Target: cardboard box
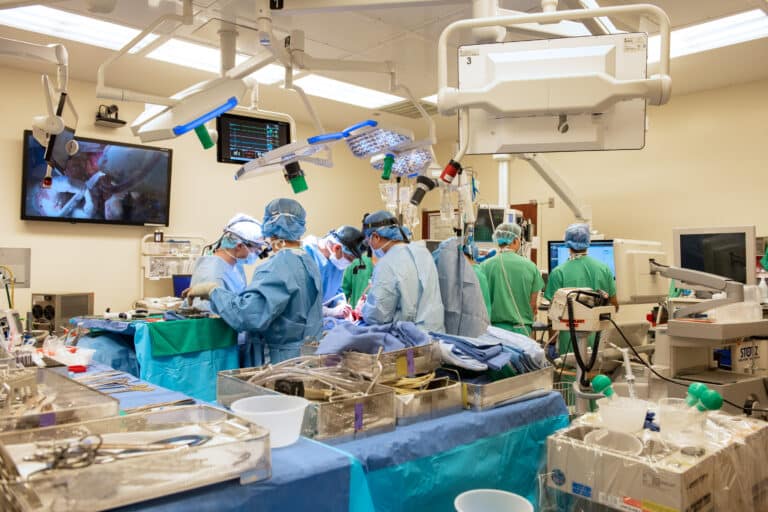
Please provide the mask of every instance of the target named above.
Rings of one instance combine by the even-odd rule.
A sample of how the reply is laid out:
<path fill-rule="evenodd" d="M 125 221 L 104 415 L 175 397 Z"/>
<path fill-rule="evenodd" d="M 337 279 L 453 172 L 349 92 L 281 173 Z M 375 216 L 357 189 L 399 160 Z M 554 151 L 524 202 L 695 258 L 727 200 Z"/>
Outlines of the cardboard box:
<path fill-rule="evenodd" d="M 707 422 L 708 435 L 690 446 L 675 446 L 664 442 L 658 434 L 646 431 L 642 434 L 643 450 L 638 456 L 586 445 L 584 435 L 598 427 L 580 421 L 548 438 L 547 465 L 547 487 L 627 512 L 768 512 L 768 468 L 765 462 L 768 458 L 768 424 L 757 420 L 741 419 L 737 421 L 724 414 L 718 416 L 720 423 Z"/>

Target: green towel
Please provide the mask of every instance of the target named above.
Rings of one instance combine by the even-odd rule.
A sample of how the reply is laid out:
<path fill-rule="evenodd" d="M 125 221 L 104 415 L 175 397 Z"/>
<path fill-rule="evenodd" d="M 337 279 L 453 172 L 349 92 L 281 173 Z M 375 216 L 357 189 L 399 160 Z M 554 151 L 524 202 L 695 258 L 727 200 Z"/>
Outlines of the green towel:
<path fill-rule="evenodd" d="M 147 324 L 150 336 L 152 357 L 172 356 L 206 350 L 211 350 L 229 347 L 237 344 L 237 333 L 220 318 L 203 318 L 195 319 L 155 322 Z"/>

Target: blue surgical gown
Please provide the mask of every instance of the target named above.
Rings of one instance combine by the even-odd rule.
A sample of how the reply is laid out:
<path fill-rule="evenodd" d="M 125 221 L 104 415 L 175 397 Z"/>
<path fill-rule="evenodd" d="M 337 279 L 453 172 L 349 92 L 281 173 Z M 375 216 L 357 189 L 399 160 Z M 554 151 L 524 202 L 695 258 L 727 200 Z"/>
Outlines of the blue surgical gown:
<path fill-rule="evenodd" d="M 432 331 L 444 332 L 444 310 L 440 290 L 437 270 L 431 254 L 422 243 L 396 244 L 379 260 L 374 269 L 371 288 L 362 309 L 364 321 L 370 324 L 382 324 L 397 321 L 412 321 L 420 328 Z"/>
<path fill-rule="evenodd" d="M 236 331 L 246 331 L 254 342 L 254 365 L 264 364 L 264 349 L 268 349 L 271 364 L 299 356 L 302 343 L 307 338 L 319 338 L 322 328 L 321 281 L 319 271 L 313 259 L 302 250 L 284 249 L 255 269 L 251 283 L 240 293 L 234 293 L 223 288 L 216 288 L 211 295 L 212 310 L 218 314 Z"/>
<path fill-rule="evenodd" d="M 304 242 L 303 246 L 307 253 L 313 258 L 319 269 L 322 282 L 322 290 L 323 294 L 322 299 L 323 303 L 327 302 L 335 296 L 342 293 L 342 283 L 344 271 L 336 268 L 332 262 L 321 253 L 317 245 L 317 237 L 307 237 Z"/>
<path fill-rule="evenodd" d="M 238 265 L 231 265 L 221 258 L 215 255 L 207 255 L 199 258 L 196 262 L 194 270 L 191 279 L 190 286 L 207 282 L 216 282 L 222 287 L 231 292 L 238 293 L 246 287 L 246 280 L 244 271 L 242 267 Z M 208 311 L 211 309 L 210 302 L 196 297 L 192 305 L 198 309 Z"/>

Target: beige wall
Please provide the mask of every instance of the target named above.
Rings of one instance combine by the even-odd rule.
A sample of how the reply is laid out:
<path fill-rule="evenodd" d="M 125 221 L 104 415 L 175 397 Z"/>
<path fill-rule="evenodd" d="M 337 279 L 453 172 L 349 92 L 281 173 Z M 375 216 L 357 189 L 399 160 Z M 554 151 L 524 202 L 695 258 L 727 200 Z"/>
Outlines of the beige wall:
<path fill-rule="evenodd" d="M 673 227 L 718 226 L 756 224 L 758 237 L 768 235 L 768 80 L 672 98 L 666 107 L 650 107 L 646 147 L 640 151 L 593 152 L 550 154 L 546 156 L 579 198 L 593 208 L 593 226 L 608 237 L 660 241 L 671 249 Z M 510 202 L 549 198 L 555 194 L 525 161 L 515 161 L 510 167 Z M 557 198 L 555 209 L 540 206 L 543 241 L 562 238 L 563 229 L 574 220 L 570 210 Z M 482 198 L 491 204 L 497 201 L 497 164 L 489 157 L 466 157 L 464 162 L 480 172 Z M 450 156 L 451 144 L 443 144 L 437 149 L 442 162 Z"/>
<path fill-rule="evenodd" d="M 768 82 L 764 81 L 673 98 L 668 106 L 650 109 L 647 144 L 644 151 L 555 154 L 547 156 L 583 202 L 591 204 L 595 227 L 608 236 L 662 241 L 670 248 L 672 226 L 756 224 L 760 235 L 768 235 L 768 175 L 765 162 L 768 143 Z M 153 230 L 135 227 L 20 221 L 21 135 L 33 116 L 44 112 L 38 74 L 0 68 L 3 121 L 0 125 L 0 191 L 0 247 L 32 247 L 32 291 L 95 291 L 97 312 L 107 307 L 126 309 L 139 294 L 139 239 Z M 201 235 L 210 240 L 217 237 L 223 223 L 234 213 L 240 210 L 261 218 L 264 204 L 274 197 L 291 196 L 290 188 L 278 174 L 238 183 L 231 179 L 236 166 L 216 163 L 214 150 L 203 151 L 193 134 L 157 145 L 174 149 L 171 209 L 169 233 Z M 309 212 L 308 232 L 320 234 L 341 223 L 357 224 L 363 213 L 381 208 L 376 175 L 365 162 L 355 159 L 341 147 L 334 154 L 335 166 L 330 169 L 307 166 L 310 191 L 297 196 Z M 92 84 L 74 82 L 70 88 L 81 118 L 79 135 L 137 143 L 127 128 L 112 130 L 95 127 L 91 121 L 98 105 Z M 548 198 L 554 194 L 525 162 L 515 162 L 511 167 L 509 197 L 514 202 Z M 464 163 L 479 171 L 483 201 L 497 203 L 497 167 L 490 157 L 467 157 Z M 554 209 L 542 208 L 542 240 L 562 238 L 562 231 L 574 218 L 558 198 Z M 452 154 L 453 142 L 443 140 L 436 149 L 442 166 Z M 29 290 L 16 290 L 17 307 L 24 312 L 29 306 Z M 130 120 L 136 116 L 138 105 L 122 104 L 121 116 Z M 439 209 L 439 195 L 433 192 L 425 202 L 427 209 Z M 312 130 L 299 126 L 300 135 Z"/>
<path fill-rule="evenodd" d="M 28 247 L 32 249 L 31 289 L 16 291 L 17 308 L 25 313 L 30 307 L 29 292 L 70 291 L 95 291 L 97 313 L 108 307 L 124 311 L 140 294 L 139 239 L 154 229 L 125 226 L 109 226 L 20 220 L 20 200 L 22 157 L 22 131 L 30 127 L 32 116 L 42 114 L 44 107 L 39 74 L 0 67 L 0 96 L 2 103 L 2 120 L 0 130 L 0 247 Z M 170 224 L 166 233 L 201 235 L 208 240 L 217 239 L 223 225 L 235 212 L 242 211 L 261 219 L 265 203 L 276 197 L 293 197 L 290 188 L 279 173 L 237 183 L 232 178 L 236 165 L 216 163 L 215 149 L 203 151 L 193 133 L 174 140 L 155 144 L 173 149 Z M 366 163 L 351 156 L 348 151 L 341 147 L 334 152 L 334 168 L 305 166 L 310 191 L 295 196 L 308 211 L 308 233 L 323 234 L 333 227 L 346 223 L 357 225 L 364 213 L 380 206 L 377 184 L 378 176 Z M 100 101 L 95 98 L 94 85 L 74 81 L 69 89 L 81 118 L 77 132 L 82 136 L 137 143 L 127 127 L 115 130 L 93 126 L 93 118 Z M 132 120 L 142 106 L 121 104 L 121 118 Z M 299 135 L 307 136 L 309 128 L 299 125 Z"/>

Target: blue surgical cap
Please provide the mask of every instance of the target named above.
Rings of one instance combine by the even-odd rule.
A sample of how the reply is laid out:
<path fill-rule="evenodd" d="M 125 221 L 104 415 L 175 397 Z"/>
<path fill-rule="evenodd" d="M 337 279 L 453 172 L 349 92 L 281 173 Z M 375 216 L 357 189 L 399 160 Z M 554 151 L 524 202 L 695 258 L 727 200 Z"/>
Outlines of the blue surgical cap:
<path fill-rule="evenodd" d="M 279 198 L 270 202 L 265 208 L 262 230 L 264 236 L 293 241 L 298 241 L 306 230 L 306 213 L 303 207 L 296 200 L 288 198 Z"/>
<path fill-rule="evenodd" d="M 511 223 L 503 223 L 496 228 L 493 237 L 494 241 L 501 247 L 512 244 L 516 239 L 520 238 L 522 231 L 521 227 L 519 225 Z"/>
<path fill-rule="evenodd" d="M 590 238 L 591 238 L 589 226 L 586 224 L 579 223 L 570 225 L 566 230 L 564 238 L 566 246 L 575 251 L 583 251 L 587 250 L 590 244 Z"/>
<path fill-rule="evenodd" d="M 385 210 L 381 210 L 366 216 L 363 222 L 363 232 L 366 238 L 370 238 L 371 234 L 376 233 L 381 237 L 390 240 L 408 241 L 411 237 L 411 233 L 409 229 L 405 227 L 401 227 L 395 216 L 390 212 Z"/>

